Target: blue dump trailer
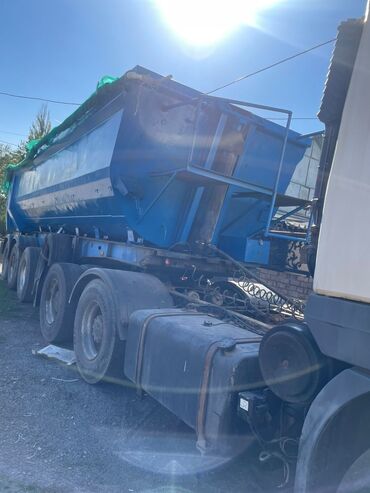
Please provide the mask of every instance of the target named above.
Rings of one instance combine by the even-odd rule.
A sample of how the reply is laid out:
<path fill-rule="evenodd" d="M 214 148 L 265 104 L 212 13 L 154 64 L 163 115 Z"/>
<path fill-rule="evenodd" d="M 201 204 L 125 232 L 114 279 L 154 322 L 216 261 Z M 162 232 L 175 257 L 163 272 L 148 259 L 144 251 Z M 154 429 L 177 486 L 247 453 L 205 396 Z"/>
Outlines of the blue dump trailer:
<path fill-rule="evenodd" d="M 252 255 L 258 255 L 251 247 L 253 237 L 265 230 L 278 204 L 278 199 L 272 200 L 274 192 L 279 196 L 285 192 L 297 164 L 302 158 L 310 142 L 295 132 L 246 111 L 246 103 L 233 104 L 223 99 L 207 97 L 196 91 L 137 66 L 121 78 L 102 87 L 77 114 L 44 144 L 40 143 L 31 162 L 14 170 L 8 208 L 8 232 L 56 231 L 60 228 L 73 235 L 77 227 L 80 235 L 97 236 L 124 242 L 131 241 L 166 249 L 178 244 L 189 244 L 199 241 L 213 244 L 240 261 L 253 261 Z M 261 263 L 268 263 L 268 242 L 259 253 Z"/>
<path fill-rule="evenodd" d="M 159 401 L 195 430 L 197 447 L 203 453 L 226 460 L 243 451 L 250 442 L 251 432 L 264 435 L 262 441 L 276 444 L 276 432 L 293 441 L 300 429 L 304 408 L 293 403 L 309 400 L 318 391 L 317 379 L 309 377 L 295 386 L 293 398 L 282 400 L 264 382 L 258 357 L 261 339 L 276 321 L 303 314 L 300 304 L 263 286 L 247 264 L 274 266 L 274 244 L 303 241 L 300 232 L 280 230 L 278 226 L 291 213 L 309 207 L 309 202 L 284 195 L 294 171 L 311 141 L 290 129 L 291 111 L 208 96 L 138 66 L 120 78 L 106 80 L 67 120 L 30 148 L 27 156 L 19 165 L 7 167 L 7 235 L 2 244 L 3 261 L 2 276 L 22 301 L 39 306 L 41 331 L 48 344 L 73 344 L 80 375 L 91 384 L 107 379 L 122 382 L 123 376 Z M 286 118 L 287 126 L 280 126 L 250 111 L 268 110 Z M 301 329 L 300 336 L 310 344 L 309 336 Z M 284 214 L 275 214 L 286 206 L 289 210 Z"/>

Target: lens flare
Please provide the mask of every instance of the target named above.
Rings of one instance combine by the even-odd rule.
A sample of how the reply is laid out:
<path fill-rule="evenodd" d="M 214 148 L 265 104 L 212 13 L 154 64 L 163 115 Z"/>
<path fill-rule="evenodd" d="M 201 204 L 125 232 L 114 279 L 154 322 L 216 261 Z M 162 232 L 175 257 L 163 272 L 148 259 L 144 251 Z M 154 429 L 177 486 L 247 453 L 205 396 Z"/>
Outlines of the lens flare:
<path fill-rule="evenodd" d="M 181 38 L 188 43 L 193 45 L 204 46 L 210 45 L 220 41 L 237 30 L 242 26 L 248 24 L 254 24 L 257 15 L 263 10 L 275 4 L 279 0 L 162 0 L 154 0 L 169 28 L 173 31 Z"/>

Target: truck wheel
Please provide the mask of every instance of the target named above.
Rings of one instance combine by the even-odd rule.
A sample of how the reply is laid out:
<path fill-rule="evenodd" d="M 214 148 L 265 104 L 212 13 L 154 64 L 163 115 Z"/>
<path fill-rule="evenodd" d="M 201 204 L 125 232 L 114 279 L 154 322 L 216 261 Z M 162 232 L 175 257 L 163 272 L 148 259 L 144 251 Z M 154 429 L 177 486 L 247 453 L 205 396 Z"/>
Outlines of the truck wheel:
<path fill-rule="evenodd" d="M 19 264 L 18 274 L 17 281 L 17 293 L 18 299 L 22 302 L 31 302 L 33 298 L 33 293 L 34 281 L 35 273 L 39 255 L 41 250 L 39 247 L 27 247 L 24 251 L 21 257 Z"/>
<path fill-rule="evenodd" d="M 120 341 L 116 333 L 116 312 L 114 303 L 104 282 L 99 279 L 94 279 L 87 284 L 79 300 L 76 312 L 74 327 L 74 348 L 78 370 L 85 381 L 91 384 L 98 383 L 113 372 L 119 364 L 123 367 L 123 351 L 124 343 Z"/>
<path fill-rule="evenodd" d="M 7 281 L 9 289 L 15 290 L 17 286 L 17 281 L 19 264 L 21 253 L 19 246 L 15 243 L 11 250 L 9 257 L 9 261 L 7 269 L 8 269 L 7 277 Z"/>
<path fill-rule="evenodd" d="M 9 252 L 10 244 L 9 240 L 8 240 L 4 248 L 3 256 L 2 260 L 2 264 L 1 279 L 5 281 L 7 280 L 8 273 L 9 259 Z"/>
<path fill-rule="evenodd" d="M 40 306 L 40 322 L 41 332 L 45 340 L 50 343 L 57 343 L 72 341 L 73 329 L 74 311 L 72 306 L 68 303 L 70 294 L 74 285 L 78 278 L 84 270 L 81 266 L 69 263 L 55 263 L 50 268 L 46 276 L 41 293 Z"/>

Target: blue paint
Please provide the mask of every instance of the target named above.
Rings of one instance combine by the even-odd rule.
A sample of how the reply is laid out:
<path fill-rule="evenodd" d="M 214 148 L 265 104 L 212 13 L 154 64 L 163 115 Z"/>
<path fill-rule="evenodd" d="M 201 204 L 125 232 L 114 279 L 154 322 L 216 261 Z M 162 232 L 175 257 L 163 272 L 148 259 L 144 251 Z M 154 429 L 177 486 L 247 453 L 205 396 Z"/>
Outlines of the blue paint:
<path fill-rule="evenodd" d="M 142 238 L 146 245 L 167 248 L 178 242 L 188 241 L 195 215 L 201 206 L 202 193 L 209 187 L 229 185 L 214 231 L 212 242 L 240 260 L 245 260 L 248 238 L 265 226 L 268 219 L 271 203 L 254 198 L 234 198 L 234 192 L 245 190 L 258 190 L 272 196 L 276 180 L 286 129 L 227 102 L 222 99 L 208 97 L 203 100 L 198 92 L 137 66 L 131 73 L 136 77 L 123 76 L 111 95 L 111 101 L 96 105 L 85 118 L 35 159 L 35 167 L 18 170 L 14 175 L 9 202 L 9 231 L 17 229 L 24 233 L 32 233 L 40 228 L 56 230 L 63 225 L 65 232 L 73 234 L 77 226 L 82 234 L 94 237 L 98 228 L 101 235 L 116 241 L 127 241 L 127 228 L 135 232 L 135 238 Z M 285 156 L 276 193 L 284 193 L 295 169 L 310 142 L 295 132 L 289 131 Z M 232 154 L 238 157 L 231 176 L 226 176 L 216 170 L 224 155 Z M 265 260 L 265 251 L 260 254 Z"/>
<path fill-rule="evenodd" d="M 270 241 L 264 241 L 252 239 L 247 239 L 246 244 L 244 259 L 243 260 L 249 263 L 264 264 L 268 264 L 269 260 L 270 252 Z"/>

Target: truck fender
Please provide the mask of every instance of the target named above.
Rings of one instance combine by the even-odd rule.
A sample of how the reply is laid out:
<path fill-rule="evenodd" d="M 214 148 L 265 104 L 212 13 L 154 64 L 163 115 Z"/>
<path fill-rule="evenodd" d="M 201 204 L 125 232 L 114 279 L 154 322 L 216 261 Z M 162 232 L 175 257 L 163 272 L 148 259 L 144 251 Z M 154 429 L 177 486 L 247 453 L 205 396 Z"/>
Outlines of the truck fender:
<path fill-rule="evenodd" d="M 36 238 L 32 236 L 21 235 L 17 235 L 14 237 L 15 241 L 18 245 L 22 253 L 24 249 L 28 247 L 33 247 L 38 246 L 38 243 Z"/>
<path fill-rule="evenodd" d="M 34 306 L 38 306 L 40 302 L 43 285 L 49 267 L 54 263 L 60 262 L 63 263 L 73 263 L 73 257 L 72 238 L 70 235 L 53 233 L 49 233 L 41 244 L 36 243 L 36 245 L 41 247 L 40 255 L 35 275 L 36 282 L 34 302 Z M 35 245 L 26 245 L 30 247 Z"/>
<path fill-rule="evenodd" d="M 8 244 L 10 240 L 11 242 L 12 235 L 8 234 L 7 234 L 3 240 L 1 240 L 0 254 L 1 253 L 3 255 L 5 251 L 5 246 L 6 248 L 7 242 Z"/>
<path fill-rule="evenodd" d="M 331 380 L 321 391 L 313 402 L 305 420 L 300 441 L 294 493 L 336 492 L 350 466 L 367 450 L 370 449 L 370 413 L 370 373 L 356 368 L 351 368 L 343 371 Z"/>
<path fill-rule="evenodd" d="M 169 308 L 173 307 L 173 301 L 166 287 L 159 279 L 150 274 L 95 267 L 93 267 L 84 272 L 79 278 L 75 284 L 70 295 L 69 302 L 76 308 L 80 297 L 84 289 L 89 282 L 95 279 L 99 279 L 103 281 L 110 293 L 117 311 L 117 332 L 121 340 L 126 340 L 128 323 L 130 315 L 135 311 L 140 309 Z"/>
<path fill-rule="evenodd" d="M 19 234 L 8 234 L 1 243 L 0 252 L 4 255 L 6 245 L 9 244 L 10 246 L 7 251 L 8 257 L 12 248 L 16 243 L 19 248 L 22 253 L 24 249 L 29 246 L 38 246 L 36 238 L 32 236 L 28 236 Z"/>
<path fill-rule="evenodd" d="M 10 234 L 8 235 L 7 236 L 7 240 L 4 245 L 4 253 L 6 253 L 8 257 L 9 258 L 11 250 L 13 247 L 18 241 L 19 234 Z M 8 247 L 6 251 L 5 248 L 8 243 Z"/>

